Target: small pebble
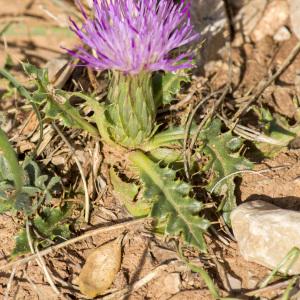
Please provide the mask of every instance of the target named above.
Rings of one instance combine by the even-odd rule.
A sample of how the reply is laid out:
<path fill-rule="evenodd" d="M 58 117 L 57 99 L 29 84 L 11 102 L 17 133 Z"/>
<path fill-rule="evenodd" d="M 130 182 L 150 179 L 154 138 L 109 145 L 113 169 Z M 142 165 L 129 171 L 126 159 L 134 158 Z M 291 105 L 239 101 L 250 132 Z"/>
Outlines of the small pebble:
<path fill-rule="evenodd" d="M 236 208 L 231 214 L 231 220 L 233 232 L 238 244 L 241 255 L 248 261 L 255 262 L 271 269 L 273 269 L 279 265 L 293 247 L 298 247 L 300 250 L 300 212 L 280 208 L 274 205 L 264 201 L 257 200 L 244 203 Z M 297 259 L 287 272 L 291 275 L 300 274 L 300 259 Z M 279 270 L 284 273 L 286 270 L 287 266 L 283 265 Z"/>
<path fill-rule="evenodd" d="M 291 34 L 289 30 L 286 26 L 281 26 L 283 27 L 280 27 L 278 31 L 275 34 L 273 38 L 274 40 L 278 42 L 282 42 L 290 39 L 291 38 Z"/>
<path fill-rule="evenodd" d="M 289 15 L 289 8 L 288 3 L 284 0 L 273 0 L 266 6 L 265 12 L 263 16 L 252 33 L 251 38 L 256 42 L 260 41 L 267 36 L 272 36 L 283 26 L 284 26 L 288 19 Z"/>
<path fill-rule="evenodd" d="M 231 290 L 240 290 L 242 288 L 242 284 L 240 279 L 237 278 L 232 276 L 232 275 L 228 273 L 227 276 L 230 286 Z"/>

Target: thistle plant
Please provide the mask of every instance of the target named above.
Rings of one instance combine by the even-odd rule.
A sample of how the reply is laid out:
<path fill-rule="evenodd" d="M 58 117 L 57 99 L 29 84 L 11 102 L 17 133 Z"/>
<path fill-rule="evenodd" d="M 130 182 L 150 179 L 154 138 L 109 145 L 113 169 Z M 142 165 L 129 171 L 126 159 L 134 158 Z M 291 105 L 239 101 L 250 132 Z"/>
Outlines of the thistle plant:
<path fill-rule="evenodd" d="M 153 95 L 152 84 L 153 71 L 165 71 L 172 72 L 181 69 L 193 67 L 193 51 L 187 51 L 179 53 L 178 48 L 184 46 L 198 39 L 198 35 L 191 24 L 189 12 L 189 4 L 182 0 L 178 5 L 171 0 L 143 0 L 139 1 L 131 0 L 93 0 L 93 16 L 89 17 L 79 3 L 84 20 L 81 28 L 71 19 L 71 28 L 86 47 L 82 46 L 75 51 L 67 50 L 71 55 L 81 60 L 86 65 L 96 70 L 110 70 L 111 78 L 105 114 L 109 125 L 109 134 L 115 142 L 130 148 L 136 148 L 150 138 L 155 131 L 156 126 L 155 122 L 158 104 Z"/>
<path fill-rule="evenodd" d="M 186 81 L 186 76 L 180 76 L 174 71 L 193 67 L 193 50 L 186 50 L 189 43 L 197 41 L 198 37 L 191 24 L 189 12 L 189 4 L 184 0 L 177 4 L 170 0 L 94 0 L 90 17 L 80 4 L 84 22 L 80 27 L 71 19 L 71 28 L 84 44 L 75 51 L 67 50 L 71 55 L 81 60 L 84 65 L 96 70 L 108 70 L 110 75 L 110 83 L 106 102 L 100 104 L 93 95 L 51 88 L 47 70 L 37 68 L 29 64 L 23 64 L 24 71 L 32 80 L 35 88 L 30 92 L 22 86 L 5 70 L 0 69 L 0 73 L 9 80 L 28 101 L 39 107 L 45 120 L 59 120 L 64 126 L 85 130 L 95 137 L 100 134 L 103 142 L 115 150 L 108 156 L 111 164 L 110 177 L 114 190 L 121 202 L 133 216 L 140 217 L 151 216 L 157 220 L 159 231 L 168 235 L 181 236 L 184 242 L 206 252 L 204 235 L 211 223 L 205 216 L 203 202 L 196 198 L 193 182 L 186 182 L 180 171 L 183 169 L 181 143 L 186 135 L 186 129 L 181 126 L 172 126 L 157 133 L 156 115 L 159 105 L 170 103 L 171 95 L 178 93 L 181 81 Z M 208 193 L 214 193 L 224 198 L 219 207 L 228 223 L 230 211 L 235 207 L 234 182 L 234 174 L 241 170 L 251 168 L 250 164 L 237 152 L 243 142 L 228 133 L 222 133 L 220 120 L 212 120 L 198 135 L 194 154 L 191 158 L 194 174 L 211 171 L 210 182 L 204 187 Z M 126 160 L 125 176 L 128 169 L 136 175 L 137 182 L 123 181 L 117 172 L 123 167 L 113 162 L 121 156 Z M 84 116 L 72 105 L 70 99 L 74 96 L 80 97 L 94 113 L 92 116 Z M 198 161 L 198 155 L 207 157 L 206 169 Z M 190 135 L 196 134 L 195 126 L 191 126 Z M 95 122 L 98 128 L 93 127 Z"/>

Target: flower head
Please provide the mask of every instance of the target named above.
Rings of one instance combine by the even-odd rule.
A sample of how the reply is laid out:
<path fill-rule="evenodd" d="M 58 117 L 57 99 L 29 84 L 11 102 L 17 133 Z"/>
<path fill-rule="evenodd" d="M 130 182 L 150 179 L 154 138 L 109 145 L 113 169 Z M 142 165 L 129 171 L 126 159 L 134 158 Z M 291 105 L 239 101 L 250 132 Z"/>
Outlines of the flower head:
<path fill-rule="evenodd" d="M 85 45 L 92 49 L 92 53 L 88 52 L 84 47 L 80 47 L 75 51 L 67 51 L 72 55 L 78 58 L 85 64 L 95 69 L 104 70 L 108 69 L 121 71 L 130 74 L 137 74 L 143 71 L 153 71 L 160 70 L 173 71 L 184 68 L 188 68 L 193 66 L 192 61 L 193 53 L 189 52 L 175 55 L 169 55 L 172 50 L 196 40 L 199 35 L 194 31 L 190 21 L 189 6 L 185 0 L 181 0 L 180 4 L 175 4 L 173 0 L 94 0 L 93 3 L 94 18 L 89 18 L 83 8 L 81 8 L 84 19 L 83 24 L 81 28 L 71 19 L 72 24 L 71 28 L 77 35 Z"/>

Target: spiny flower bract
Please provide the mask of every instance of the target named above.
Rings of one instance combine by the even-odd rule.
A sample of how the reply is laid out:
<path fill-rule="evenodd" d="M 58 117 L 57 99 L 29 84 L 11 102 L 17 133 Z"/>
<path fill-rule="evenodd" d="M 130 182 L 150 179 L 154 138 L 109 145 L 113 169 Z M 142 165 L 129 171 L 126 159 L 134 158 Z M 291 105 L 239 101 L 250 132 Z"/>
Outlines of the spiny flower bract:
<path fill-rule="evenodd" d="M 77 35 L 85 45 L 92 49 L 91 53 L 83 47 L 79 47 L 76 51 L 67 51 L 72 55 L 78 58 L 85 64 L 95 69 L 104 70 L 108 69 L 121 71 L 130 74 L 137 74 L 144 71 L 154 71 L 158 70 L 173 71 L 184 68 L 188 68 L 193 66 L 192 60 L 193 52 L 187 52 L 175 55 L 170 55 L 171 51 L 177 48 L 185 45 L 197 39 L 198 35 L 194 30 L 190 20 L 190 16 L 189 11 L 190 5 L 183 0 L 178 5 L 171 0 L 94 0 L 93 5 L 93 17 L 89 17 L 80 4 L 81 9 L 84 20 L 83 24 L 81 28 L 71 19 L 72 24 L 71 28 Z"/>

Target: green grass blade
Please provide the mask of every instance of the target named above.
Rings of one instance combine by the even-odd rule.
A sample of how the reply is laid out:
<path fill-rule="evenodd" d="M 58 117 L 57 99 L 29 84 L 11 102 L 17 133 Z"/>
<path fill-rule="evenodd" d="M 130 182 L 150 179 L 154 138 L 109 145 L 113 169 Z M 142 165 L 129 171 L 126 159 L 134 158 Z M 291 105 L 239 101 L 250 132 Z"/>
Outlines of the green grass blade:
<path fill-rule="evenodd" d="M 296 277 L 292 278 L 289 283 L 289 284 L 284 293 L 282 296 L 281 300 L 289 300 L 290 298 L 290 294 L 294 286 L 299 278 L 297 275 Z"/>
<path fill-rule="evenodd" d="M 35 156 L 36 152 L 40 145 L 42 141 L 43 135 L 43 127 L 42 118 L 37 106 L 33 101 L 33 99 L 28 91 L 7 71 L 3 68 L 0 68 L 0 74 L 8 80 L 17 89 L 21 96 L 25 97 L 29 101 L 32 106 L 33 110 L 35 113 L 39 122 L 39 131 L 40 133 L 39 140 L 36 146 L 34 151 L 33 156 Z"/>
<path fill-rule="evenodd" d="M 260 285 L 259 287 L 262 288 L 266 287 L 271 281 L 275 275 L 282 267 L 286 267 L 286 274 L 287 274 L 289 270 L 297 260 L 299 257 L 300 253 L 300 249 L 296 247 L 293 247 L 278 265 L 267 277 Z"/>
<path fill-rule="evenodd" d="M 211 294 L 214 299 L 220 299 L 219 292 L 212 279 L 209 275 L 207 271 L 203 268 L 199 266 L 197 266 L 193 264 L 183 255 L 182 250 L 181 248 L 178 248 L 180 257 L 191 270 L 192 271 L 199 274 L 205 283 Z"/>
<path fill-rule="evenodd" d="M 0 68 L 0 74 L 4 77 L 16 87 L 21 96 L 25 97 L 27 99 L 31 102 L 33 101 L 33 99 L 28 91 L 7 71 L 3 68 Z"/>
<path fill-rule="evenodd" d="M 0 127 L 0 148 L 2 152 L 5 159 L 6 159 L 10 169 L 12 175 L 13 175 L 16 191 L 18 194 L 21 190 L 23 185 L 23 174 L 21 166 L 19 164 L 16 154 L 7 137 L 3 130 Z"/>

